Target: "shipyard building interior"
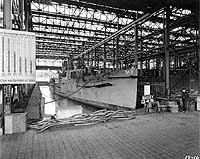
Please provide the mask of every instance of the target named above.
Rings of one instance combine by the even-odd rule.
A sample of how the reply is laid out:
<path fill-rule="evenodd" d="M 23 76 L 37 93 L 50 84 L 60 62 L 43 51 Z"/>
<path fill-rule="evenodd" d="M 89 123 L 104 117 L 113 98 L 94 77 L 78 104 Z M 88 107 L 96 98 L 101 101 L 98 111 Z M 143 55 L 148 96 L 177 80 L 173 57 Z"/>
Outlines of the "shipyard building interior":
<path fill-rule="evenodd" d="M 130 65 L 134 65 L 138 69 L 137 74 L 138 78 L 138 103 L 139 105 L 143 91 L 143 86 L 147 83 L 151 84 L 151 91 L 156 96 L 169 98 L 181 94 L 181 90 L 184 88 L 192 94 L 196 95 L 200 90 L 200 78 L 199 71 L 200 67 L 199 42 L 199 7 L 198 0 L 184 1 L 168 0 L 164 1 L 154 0 L 141 0 L 131 2 L 127 1 L 94 1 L 90 0 L 82 1 L 48 1 L 36 0 L 27 3 L 26 11 L 30 18 L 28 20 L 29 25 L 28 30 L 36 33 L 36 54 L 38 65 L 45 59 L 72 59 L 76 57 L 74 61 L 80 65 L 93 66 L 99 69 L 104 69 L 108 68 L 117 69 L 127 69 Z M 12 26 L 19 30 L 21 26 L 17 22 L 17 18 Z"/>
<path fill-rule="evenodd" d="M 65 59 L 79 56 L 78 60 L 88 65 L 92 65 L 99 68 L 111 68 L 120 69 L 123 67 L 127 67 L 131 64 L 137 65 L 138 71 L 138 77 L 144 77 L 138 80 L 141 82 L 150 82 L 155 88 L 155 92 L 160 96 L 169 96 L 179 91 L 184 87 L 191 93 L 196 93 L 200 90 L 199 69 L 200 65 L 199 46 L 199 23 L 198 0 L 184 1 L 173 0 L 169 1 L 150 0 L 132 1 L 134 2 L 124 1 L 94 1 L 90 0 L 82 1 L 48 1 L 36 0 L 31 2 L 26 3 L 27 14 L 29 14 L 28 24 L 29 22 L 28 30 L 36 33 L 36 56 L 38 60 L 47 59 Z M 16 17 L 13 27 L 18 30 L 21 27 Z M 121 30 L 129 24 L 139 19 L 134 25 L 128 26 L 125 30 Z M 118 31 L 117 35 L 111 36 Z"/>
<path fill-rule="evenodd" d="M 105 122 L 119 118 L 129 119 L 124 125 L 108 123 L 109 131 L 102 126 L 83 129 L 83 137 L 75 131 L 81 130 L 71 129 L 66 133 L 73 138 L 69 142 L 79 148 L 70 150 L 61 146 L 63 151 L 70 152 L 68 155 L 58 150 L 59 154 L 53 152 L 54 158 L 99 158 L 193 158 L 198 159 L 200 154 L 199 115 L 200 105 L 200 0 L 0 0 L 0 138 L 0 158 L 21 158 L 19 150 L 24 149 L 29 158 L 38 158 L 41 154 L 28 153 L 31 148 L 34 152 L 34 146 L 27 149 L 19 147 L 16 152 L 12 151 L 16 144 L 12 137 L 5 134 L 24 133 L 39 139 L 35 141 L 22 138 L 29 144 L 47 142 L 48 140 L 43 132 L 51 128 L 48 135 L 52 140 L 53 144 L 65 145 L 62 139 L 70 139 L 61 133 L 67 131 L 63 125 L 73 126 L 78 125 L 87 125 Z M 62 100 L 67 98 L 78 105 L 76 112 L 82 114 L 82 104 L 86 107 L 92 107 L 92 115 L 73 116 L 64 120 L 57 119 L 60 109 L 60 105 L 64 105 Z M 108 149 L 99 147 L 91 152 L 81 152 L 83 144 L 92 135 L 96 135 L 101 130 L 105 137 L 99 135 L 97 139 L 93 138 L 89 141 L 109 147 Z M 46 109 L 50 109 L 50 103 L 56 103 L 54 112 L 49 114 L 50 119 L 43 120 Z M 137 128 L 137 125 L 125 126 L 131 124 L 130 119 L 134 119 L 136 123 L 144 123 Z M 6 148 L 6 138 L 13 144 L 8 145 L 10 152 L 3 152 Z M 138 144 L 137 150 L 137 142 L 143 141 L 149 134 L 153 139 L 144 140 L 144 145 Z M 43 133 L 39 136 L 31 131 L 25 132 L 31 128 Z M 138 139 L 131 137 L 132 128 L 138 129 L 134 132 Z M 45 158 L 52 157 L 44 147 Z M 112 139 L 110 147 L 106 139 L 109 135 Z M 130 137 L 130 141 L 123 138 L 123 133 Z M 191 144 L 187 147 L 181 147 L 184 142 Z M 162 141 L 166 141 L 167 146 L 163 149 Z M 177 140 L 177 144 L 172 144 L 172 139 Z M 180 136 L 189 140 L 178 140 Z M 156 131 L 160 140 L 153 135 Z M 148 128 L 143 125 L 148 125 L 147 121 L 151 121 Z M 175 139 L 177 132 L 181 134 Z M 126 145 L 121 144 L 125 139 Z M 43 93 L 48 89 L 50 93 Z M 71 105 L 69 112 L 73 112 Z M 58 126 L 63 127 L 56 131 Z M 163 150 L 158 150 L 160 145 Z M 145 151 L 137 152 L 144 148 Z M 71 80 L 71 84 L 65 84 Z M 66 102 L 69 106 L 72 102 Z M 21 140 L 17 138 L 18 144 Z M 76 151 L 81 153 L 75 155 Z M 172 135 L 167 135 L 171 131 Z M 136 141 L 136 145 L 131 143 Z M 122 151 L 117 152 L 118 148 Z M 118 145 L 115 150 L 115 144 Z M 104 152 L 103 156 L 100 151 Z M 182 127 L 186 126 L 186 130 Z"/>

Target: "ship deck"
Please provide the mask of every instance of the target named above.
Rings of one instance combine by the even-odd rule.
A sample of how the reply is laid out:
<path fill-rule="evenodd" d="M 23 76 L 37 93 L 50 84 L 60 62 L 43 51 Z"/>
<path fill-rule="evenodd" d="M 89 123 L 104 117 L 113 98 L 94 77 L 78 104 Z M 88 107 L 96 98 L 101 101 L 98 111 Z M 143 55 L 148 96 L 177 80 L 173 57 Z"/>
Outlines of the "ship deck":
<path fill-rule="evenodd" d="M 187 156 L 200 156 L 200 112 L 191 112 L 189 113 L 159 113 L 137 116 L 137 119 L 122 121 L 116 121 L 100 124 L 95 126 L 91 126 L 63 128 L 59 128 L 47 131 L 43 133 L 38 133 L 32 130 L 29 130 L 25 133 L 21 134 L 5 135 L 0 137 L 0 158 L 3 159 L 73 159 L 129 159 L 138 159 L 142 158 L 155 159 L 170 159 L 174 158 L 179 159 L 183 159 Z"/>

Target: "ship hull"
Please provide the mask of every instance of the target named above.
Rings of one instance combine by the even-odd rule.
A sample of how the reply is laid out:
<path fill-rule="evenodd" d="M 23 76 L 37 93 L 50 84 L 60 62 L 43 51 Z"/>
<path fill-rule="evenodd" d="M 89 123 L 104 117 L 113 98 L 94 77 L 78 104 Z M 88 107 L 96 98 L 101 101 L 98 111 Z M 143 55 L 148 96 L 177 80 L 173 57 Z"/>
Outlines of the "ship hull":
<path fill-rule="evenodd" d="M 95 107 L 101 108 L 116 109 L 121 109 L 125 108 L 130 109 L 135 109 L 136 107 L 137 85 L 137 79 L 136 77 L 126 76 L 114 76 L 114 78 L 112 77 L 108 78 L 105 80 L 98 82 L 87 84 L 78 85 L 76 80 L 74 79 L 60 79 L 58 83 L 56 84 L 51 85 L 51 87 L 55 93 L 63 97 L 65 97 L 75 101 L 94 106 Z"/>

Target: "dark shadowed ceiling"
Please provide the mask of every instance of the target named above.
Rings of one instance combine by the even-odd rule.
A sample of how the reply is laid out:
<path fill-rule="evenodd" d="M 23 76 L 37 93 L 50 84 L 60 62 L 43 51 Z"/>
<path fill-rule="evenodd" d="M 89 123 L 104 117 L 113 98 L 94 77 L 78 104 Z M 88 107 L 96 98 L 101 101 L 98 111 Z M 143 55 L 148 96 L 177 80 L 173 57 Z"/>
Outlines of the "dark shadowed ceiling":
<path fill-rule="evenodd" d="M 139 10 L 144 11 L 148 8 L 153 8 L 151 9 L 155 10 L 161 7 L 167 3 L 170 5 L 179 7 L 182 8 L 195 10 L 198 5 L 199 0 L 79 0 L 82 1 L 89 2 L 98 4 L 103 5 L 105 5 L 114 7 L 127 9 L 134 10 Z"/>
<path fill-rule="evenodd" d="M 108 6 L 123 9 L 133 10 L 144 11 L 154 11 L 162 7 L 166 4 L 177 7 L 177 8 L 181 8 L 193 10 L 197 10 L 199 2 L 199 0 L 81 0 L 77 1 L 79 3 L 83 2 L 97 4 L 97 5 Z M 68 3 L 72 2 L 69 0 L 51 0 L 54 1 L 62 3 L 66 2 Z"/>

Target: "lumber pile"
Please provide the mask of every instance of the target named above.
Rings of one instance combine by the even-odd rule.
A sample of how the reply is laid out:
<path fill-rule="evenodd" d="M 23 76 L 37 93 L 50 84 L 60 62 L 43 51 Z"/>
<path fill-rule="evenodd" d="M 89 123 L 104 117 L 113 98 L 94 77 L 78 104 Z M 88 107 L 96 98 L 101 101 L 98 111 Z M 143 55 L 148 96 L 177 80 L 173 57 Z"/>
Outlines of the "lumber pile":
<path fill-rule="evenodd" d="M 114 120 L 132 119 L 136 118 L 136 112 L 134 111 L 128 111 L 122 110 L 112 111 L 104 109 L 95 112 L 91 114 L 77 114 L 72 116 L 68 118 L 62 119 L 48 119 L 32 123 L 28 124 L 28 126 L 29 128 L 37 130 L 38 132 L 42 132 L 48 129 L 53 127 L 64 126 L 76 126 L 91 125 Z"/>

